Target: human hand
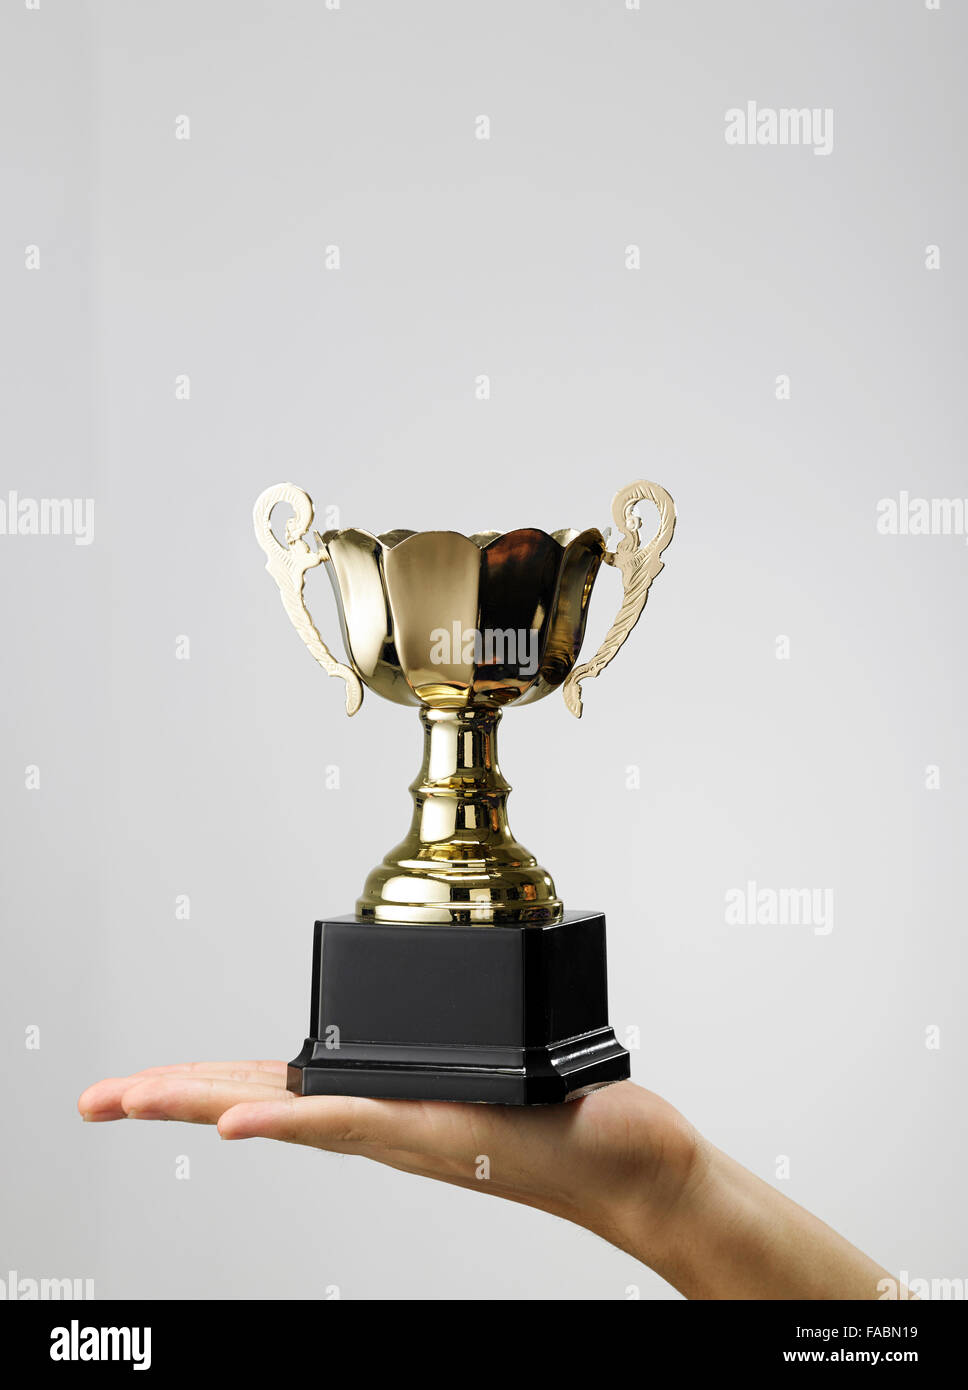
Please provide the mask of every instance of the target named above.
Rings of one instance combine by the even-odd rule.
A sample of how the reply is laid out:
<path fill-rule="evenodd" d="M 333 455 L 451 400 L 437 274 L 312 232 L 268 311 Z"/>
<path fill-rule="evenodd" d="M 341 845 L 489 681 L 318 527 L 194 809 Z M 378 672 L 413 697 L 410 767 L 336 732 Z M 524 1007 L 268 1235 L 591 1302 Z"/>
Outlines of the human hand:
<path fill-rule="evenodd" d="M 530 1205 L 586 1227 L 650 1266 L 686 1295 L 693 1298 L 876 1299 L 888 1274 L 826 1225 L 710 1145 L 669 1103 L 630 1082 L 621 1082 L 567 1104 L 533 1108 L 339 1097 L 297 1097 L 286 1091 L 287 1065 L 279 1060 L 176 1064 L 99 1082 L 84 1091 L 77 1105 L 86 1120 L 175 1120 L 216 1125 L 223 1140 L 266 1138 L 367 1157 L 397 1169 Z"/>
<path fill-rule="evenodd" d="M 286 1090 L 287 1065 L 279 1060 L 173 1064 L 99 1082 L 84 1091 L 77 1104 L 85 1120 L 99 1122 L 119 1119 L 174 1120 L 216 1125 L 223 1140 L 266 1138 L 367 1157 L 398 1169 L 533 1206 L 582 1225 L 622 1248 L 630 1249 L 630 1232 L 635 1229 L 635 1254 L 648 1263 L 661 1262 L 666 1224 L 694 1173 L 700 1137 L 669 1103 L 630 1082 L 622 1082 L 565 1105 L 520 1107 L 338 1097 L 296 1097 Z"/>

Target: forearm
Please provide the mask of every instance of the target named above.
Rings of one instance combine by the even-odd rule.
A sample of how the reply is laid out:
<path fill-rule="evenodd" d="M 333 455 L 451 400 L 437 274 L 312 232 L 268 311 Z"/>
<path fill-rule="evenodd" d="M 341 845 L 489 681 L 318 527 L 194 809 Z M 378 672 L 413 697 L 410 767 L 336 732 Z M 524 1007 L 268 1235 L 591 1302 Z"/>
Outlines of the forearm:
<path fill-rule="evenodd" d="M 694 1169 L 679 1198 L 660 1221 L 641 1213 L 626 1221 L 621 1244 L 652 1268 L 690 1299 L 738 1299 L 877 1300 L 879 1282 L 892 1276 L 832 1229 L 714 1147 L 699 1141 Z"/>

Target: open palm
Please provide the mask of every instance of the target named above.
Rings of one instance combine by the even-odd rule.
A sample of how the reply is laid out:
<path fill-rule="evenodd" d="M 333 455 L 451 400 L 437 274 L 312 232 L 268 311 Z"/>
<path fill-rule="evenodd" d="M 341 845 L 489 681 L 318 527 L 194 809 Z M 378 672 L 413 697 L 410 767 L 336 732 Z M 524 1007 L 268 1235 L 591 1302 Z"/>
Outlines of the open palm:
<path fill-rule="evenodd" d="M 83 1093 L 77 1106 L 88 1122 L 124 1119 L 173 1120 L 216 1125 L 223 1139 L 269 1138 L 372 1159 L 397 1169 L 522 1202 L 581 1224 L 626 1249 L 630 1218 L 634 1218 L 638 1246 L 651 1225 L 657 1230 L 680 1196 L 695 1165 L 700 1139 L 679 1113 L 659 1097 L 626 1081 L 567 1104 L 533 1108 L 342 1097 L 297 1097 L 286 1091 L 286 1063 L 259 1060 L 170 1065 L 98 1082 Z"/>

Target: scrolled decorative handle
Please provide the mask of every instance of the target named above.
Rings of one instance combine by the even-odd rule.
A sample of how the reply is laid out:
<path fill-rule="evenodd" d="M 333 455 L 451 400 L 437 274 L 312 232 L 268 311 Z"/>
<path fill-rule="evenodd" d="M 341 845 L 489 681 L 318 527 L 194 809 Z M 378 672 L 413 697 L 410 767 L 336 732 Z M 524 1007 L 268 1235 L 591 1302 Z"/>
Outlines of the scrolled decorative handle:
<path fill-rule="evenodd" d="M 363 685 L 356 673 L 348 666 L 336 660 L 323 641 L 304 602 L 305 571 L 330 558 L 319 534 L 314 532 L 316 548 L 312 548 L 305 539 L 314 519 L 313 503 L 307 493 L 290 483 L 281 483 L 266 489 L 256 501 L 253 516 L 256 537 L 267 557 L 266 568 L 277 584 L 286 612 L 316 661 L 332 676 L 340 677 L 346 684 L 346 713 L 351 716 L 359 710 L 363 696 Z M 272 510 L 280 502 L 288 503 L 294 514 L 286 524 L 286 544 L 279 543 L 271 528 L 270 521 Z"/>
<path fill-rule="evenodd" d="M 673 499 L 660 485 L 640 479 L 617 493 L 612 504 L 612 517 L 622 537 L 614 552 L 606 552 L 604 559 L 621 570 L 624 590 L 623 603 L 599 650 L 591 660 L 576 667 L 563 683 L 563 697 L 570 712 L 580 719 L 582 712 L 581 682 L 597 676 L 612 660 L 638 621 L 646 602 L 652 581 L 663 567 L 661 555 L 672 539 L 676 518 Z M 657 532 L 645 546 L 640 546 L 639 529 L 642 523 L 634 509 L 637 501 L 651 501 L 660 512 Z"/>

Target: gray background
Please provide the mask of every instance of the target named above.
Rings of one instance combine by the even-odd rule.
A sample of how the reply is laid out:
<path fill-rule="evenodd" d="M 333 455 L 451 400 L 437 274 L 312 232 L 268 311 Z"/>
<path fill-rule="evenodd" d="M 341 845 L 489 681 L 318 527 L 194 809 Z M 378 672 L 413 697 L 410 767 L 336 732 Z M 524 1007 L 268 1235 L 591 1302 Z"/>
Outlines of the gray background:
<path fill-rule="evenodd" d="M 96 541 L 0 536 L 3 607 L 3 1175 L 0 1274 L 94 1277 L 98 1296 L 285 1297 L 554 1298 L 676 1297 L 659 1278 L 590 1235 L 542 1214 L 348 1159 L 169 1125 L 81 1126 L 73 1102 L 89 1081 L 164 1061 L 293 1054 L 305 1027 L 313 917 L 349 909 L 368 869 L 404 831 L 420 742 L 416 716 L 370 696 L 354 721 L 290 628 L 251 532 L 251 503 L 264 486 L 289 477 L 351 525 L 467 528 L 606 524 L 612 492 L 637 476 L 656 478 L 677 498 L 679 529 L 641 625 L 573 721 L 558 697 L 506 717 L 501 745 L 515 831 L 553 871 L 567 903 L 608 912 L 613 1023 L 642 1030 L 633 1077 L 674 1101 L 710 1138 L 769 1181 L 789 1155 L 788 1191 L 891 1269 L 922 1277 L 965 1276 L 964 855 L 966 808 L 965 537 L 881 537 L 876 502 L 898 493 L 964 498 L 964 210 L 954 146 L 965 121 L 963 7 L 899 0 L 589 3 L 296 3 L 44 0 L 34 13 L 12 0 L 2 9 L 4 495 L 94 497 Z M 726 145 L 724 111 L 747 103 L 834 108 L 834 153 Z M 724 892 L 747 883 L 833 889 L 834 929 L 725 925 Z M 593 599 L 589 653 L 619 602 L 611 570 Z M 329 585 L 309 575 L 316 621 L 338 647 Z M 941 245 L 941 271 L 925 270 L 925 245 Z M 191 895 L 191 921 L 175 920 L 175 895 Z M 24 270 L 25 245 L 41 246 L 40 270 Z M 491 141 L 473 138 L 477 115 L 491 117 Z M 777 374 L 791 375 L 792 399 L 775 399 Z M 628 244 L 641 246 L 642 270 L 625 270 Z M 342 269 L 324 270 L 328 244 L 340 245 Z M 491 376 L 491 400 L 474 399 L 479 373 Z M 174 398 L 179 373 L 191 376 L 191 400 Z"/>

